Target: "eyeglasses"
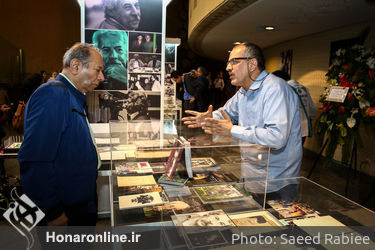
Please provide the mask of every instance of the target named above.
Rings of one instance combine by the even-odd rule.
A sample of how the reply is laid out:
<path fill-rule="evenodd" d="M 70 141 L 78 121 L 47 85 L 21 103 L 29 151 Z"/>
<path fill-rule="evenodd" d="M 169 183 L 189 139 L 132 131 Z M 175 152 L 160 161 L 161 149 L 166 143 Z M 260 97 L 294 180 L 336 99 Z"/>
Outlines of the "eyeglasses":
<path fill-rule="evenodd" d="M 228 61 L 226 65 L 228 67 L 229 65 L 233 66 L 238 64 L 239 62 L 240 64 L 240 60 L 249 60 L 254 58 L 256 57 L 235 57 L 237 58 L 233 58 Z"/>

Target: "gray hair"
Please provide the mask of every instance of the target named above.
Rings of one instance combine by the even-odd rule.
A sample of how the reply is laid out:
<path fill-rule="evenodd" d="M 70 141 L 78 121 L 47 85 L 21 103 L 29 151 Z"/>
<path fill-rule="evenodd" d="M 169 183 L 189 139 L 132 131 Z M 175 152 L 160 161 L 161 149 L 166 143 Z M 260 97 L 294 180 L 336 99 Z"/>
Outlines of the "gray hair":
<path fill-rule="evenodd" d="M 119 35 L 122 40 L 123 38 L 123 40 L 125 44 L 124 46 L 127 47 L 127 43 L 128 39 L 127 38 L 127 34 L 125 31 L 107 30 L 97 30 L 93 35 L 92 40 L 96 47 L 99 47 L 99 42 L 103 36 L 110 35 Z"/>
<path fill-rule="evenodd" d="M 118 7 L 119 3 L 119 2 L 123 2 L 123 0 L 102 0 L 102 5 L 105 9 L 109 8 L 107 9 L 113 9 Z"/>
<path fill-rule="evenodd" d="M 243 55 L 243 56 L 248 57 L 253 57 L 257 60 L 258 64 L 258 67 L 261 71 L 265 69 L 265 59 L 262 51 L 259 46 L 253 43 L 247 42 L 245 42 L 238 45 L 236 46 L 244 46 L 245 48 Z"/>
<path fill-rule="evenodd" d="M 98 51 L 100 53 L 98 49 L 88 44 L 80 43 L 76 43 L 70 48 L 66 51 L 63 57 L 63 68 L 67 68 L 70 67 L 70 64 L 73 59 L 78 59 L 82 64 L 84 68 L 87 68 L 91 57 L 91 53 L 94 49 L 94 51 Z"/>

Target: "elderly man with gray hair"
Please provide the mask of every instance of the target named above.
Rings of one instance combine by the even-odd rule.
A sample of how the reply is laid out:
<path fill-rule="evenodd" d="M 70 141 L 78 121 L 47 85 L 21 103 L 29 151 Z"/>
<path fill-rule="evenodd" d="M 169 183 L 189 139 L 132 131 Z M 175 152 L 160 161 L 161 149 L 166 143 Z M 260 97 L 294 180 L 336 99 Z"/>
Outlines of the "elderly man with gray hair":
<path fill-rule="evenodd" d="M 127 89 L 127 66 L 126 66 L 128 50 L 128 37 L 126 31 L 108 30 L 97 30 L 93 35 L 92 40 L 96 47 L 99 48 L 103 56 L 103 60 L 105 81 L 101 84 L 100 89 L 111 89 L 122 90 Z"/>
<path fill-rule="evenodd" d="M 105 20 L 100 23 L 97 28 L 100 29 L 125 30 L 134 30 L 138 29 L 139 24 L 141 17 L 141 13 L 139 4 L 138 0 L 102 0 L 102 2 L 104 9 L 105 16 Z"/>

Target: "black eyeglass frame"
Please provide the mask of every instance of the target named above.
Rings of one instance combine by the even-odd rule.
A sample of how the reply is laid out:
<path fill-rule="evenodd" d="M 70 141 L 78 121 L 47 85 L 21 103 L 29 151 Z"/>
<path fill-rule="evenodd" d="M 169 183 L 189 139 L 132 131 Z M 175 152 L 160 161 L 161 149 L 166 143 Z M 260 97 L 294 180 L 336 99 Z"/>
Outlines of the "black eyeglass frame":
<path fill-rule="evenodd" d="M 234 57 L 236 58 L 232 58 L 228 61 L 227 62 L 226 64 L 227 68 L 229 64 L 232 66 L 238 64 L 238 63 L 233 64 L 233 62 L 235 62 L 237 60 L 250 60 L 256 58 L 254 57 Z"/>

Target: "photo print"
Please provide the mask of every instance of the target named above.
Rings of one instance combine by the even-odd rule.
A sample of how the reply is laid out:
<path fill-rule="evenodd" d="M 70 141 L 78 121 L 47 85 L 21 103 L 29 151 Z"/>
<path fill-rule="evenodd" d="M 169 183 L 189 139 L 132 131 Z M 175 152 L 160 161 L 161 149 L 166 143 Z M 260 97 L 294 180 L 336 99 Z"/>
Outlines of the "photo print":
<path fill-rule="evenodd" d="M 153 54 L 152 55 L 148 54 L 133 53 L 129 53 L 129 60 L 128 64 L 129 72 L 132 73 L 159 73 L 161 69 L 161 55 L 157 55 Z"/>
<path fill-rule="evenodd" d="M 128 49 L 128 36 L 127 32 L 123 31 L 113 30 L 86 30 L 85 35 L 86 43 L 90 43 L 97 47 L 101 51 L 103 58 L 103 72 L 105 80 L 96 88 L 99 90 L 127 90 L 127 71 Z"/>
<path fill-rule="evenodd" d="M 151 32 L 162 32 L 162 0 L 85 0 L 85 28 L 90 29 L 117 30 L 133 30 Z"/>
<path fill-rule="evenodd" d="M 161 75 L 157 74 L 146 74 L 130 73 L 129 76 L 128 89 L 130 90 L 151 91 L 160 91 L 161 89 L 161 85 L 160 81 Z"/>
<path fill-rule="evenodd" d="M 173 63 L 165 63 L 165 74 L 167 78 L 168 76 L 170 80 L 170 75 L 175 69 L 176 71 L 175 64 Z"/>
<path fill-rule="evenodd" d="M 153 33 L 152 33 L 151 33 L 129 32 L 129 51 L 132 52 L 157 53 L 161 53 L 161 34 Z"/>
<path fill-rule="evenodd" d="M 165 44 L 165 62 L 168 62 L 175 63 L 175 57 L 176 49 L 176 45 L 174 44 Z"/>
<path fill-rule="evenodd" d="M 129 121 L 134 120 L 149 120 L 151 119 L 160 120 L 160 93 L 137 91 L 94 91 L 87 94 L 88 112 L 88 118 L 90 123 L 107 123 L 111 120 Z"/>

